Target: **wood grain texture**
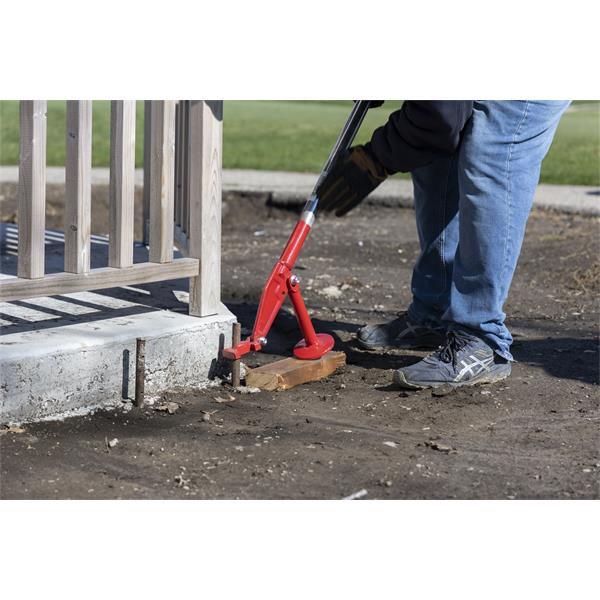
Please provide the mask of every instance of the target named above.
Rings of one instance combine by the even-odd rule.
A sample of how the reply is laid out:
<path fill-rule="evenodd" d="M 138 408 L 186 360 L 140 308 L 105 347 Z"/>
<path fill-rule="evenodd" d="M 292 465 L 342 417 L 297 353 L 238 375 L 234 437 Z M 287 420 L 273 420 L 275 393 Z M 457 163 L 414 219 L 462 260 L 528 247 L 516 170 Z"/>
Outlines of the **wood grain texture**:
<path fill-rule="evenodd" d="M 181 213 L 181 228 L 185 234 L 189 229 L 189 180 L 190 158 L 187 150 L 189 142 L 189 121 L 190 101 L 182 101 L 182 146 L 183 150 L 182 161 L 182 180 L 181 185 L 182 189 L 181 198 L 182 202 Z"/>
<path fill-rule="evenodd" d="M 176 106 L 176 130 L 175 153 L 175 169 L 174 188 L 175 224 L 181 227 L 182 202 L 181 197 L 182 189 L 181 185 L 182 155 L 183 148 L 182 141 L 182 107 L 183 101 L 179 100 Z"/>
<path fill-rule="evenodd" d="M 175 125 L 175 101 L 151 101 L 150 162 L 150 207 L 149 258 L 150 262 L 165 263 L 173 260 L 174 181 Z"/>
<path fill-rule="evenodd" d="M 27 298 L 56 295 L 90 290 L 111 288 L 126 285 L 163 281 L 177 278 L 194 277 L 199 271 L 199 263 L 198 259 L 182 258 L 166 264 L 146 263 L 137 263 L 127 268 L 114 268 L 110 267 L 93 269 L 86 273 L 61 273 L 51 274 L 33 281 L 28 279 L 14 278 L 8 278 L 0 280 L 0 301 L 10 301 Z"/>
<path fill-rule="evenodd" d="M 346 355 L 342 352 L 330 351 L 318 360 L 301 360 L 291 357 L 250 370 L 246 371 L 246 385 L 250 387 L 257 387 L 264 390 L 273 391 L 286 390 L 306 382 L 319 380 L 331 374 L 344 365 L 346 360 Z"/>
<path fill-rule="evenodd" d="M 151 101 L 144 101 L 144 150 L 143 161 L 144 161 L 143 174 L 143 237 L 142 241 L 144 245 L 148 245 L 149 241 L 150 207 L 150 147 L 151 118 L 150 114 L 151 108 Z"/>
<path fill-rule="evenodd" d="M 46 172 L 46 155 L 47 105 L 46 101 L 20 101 L 20 152 L 18 194 L 18 216 L 19 226 L 18 249 L 18 277 L 32 279 L 44 277 L 45 200 Z"/>
<path fill-rule="evenodd" d="M 64 262 L 64 271 L 72 273 L 82 273 L 90 270 L 91 201 L 92 138 L 92 101 L 67 101 L 66 131 L 66 172 L 64 230 L 65 241 Z"/>
<path fill-rule="evenodd" d="M 135 101 L 111 101 L 111 135 L 109 200 L 109 266 L 119 268 L 132 266 L 133 262 L 134 220 L 134 186 L 135 164 L 135 113 L 136 105 Z"/>
<path fill-rule="evenodd" d="M 221 285 L 221 213 L 222 191 L 222 125 L 223 105 L 222 101 L 190 101 L 189 112 L 188 150 L 190 163 L 188 187 L 189 199 L 189 256 L 200 259 L 200 274 L 190 282 L 190 314 L 200 316 L 215 314 L 219 310 Z"/>

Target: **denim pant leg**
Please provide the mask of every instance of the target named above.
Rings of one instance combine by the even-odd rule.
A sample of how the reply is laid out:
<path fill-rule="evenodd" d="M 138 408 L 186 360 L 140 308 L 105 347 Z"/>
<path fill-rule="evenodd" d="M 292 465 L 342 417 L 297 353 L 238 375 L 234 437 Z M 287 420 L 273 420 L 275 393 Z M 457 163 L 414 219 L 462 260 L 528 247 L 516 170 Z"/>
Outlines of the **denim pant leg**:
<path fill-rule="evenodd" d="M 465 329 L 485 340 L 500 356 L 512 361 L 509 349 L 513 340 L 504 322 L 503 304 L 506 300 L 523 240 L 526 224 L 539 178 L 541 163 L 549 148 L 560 118 L 569 103 L 564 101 L 482 101 L 475 103 L 473 115 L 465 131 L 459 154 L 458 172 L 460 197 L 459 204 L 459 241 L 454 263 L 450 295 L 450 305 L 443 317 L 450 329 L 457 328 Z"/>
<path fill-rule="evenodd" d="M 411 289 L 414 298 L 408 310 L 408 317 L 416 323 L 438 327 L 442 326 L 441 319 L 449 305 L 454 256 L 458 242 L 458 195 L 457 156 L 439 159 L 433 163 L 412 172 L 414 191 L 416 220 L 421 252 L 413 270 Z"/>

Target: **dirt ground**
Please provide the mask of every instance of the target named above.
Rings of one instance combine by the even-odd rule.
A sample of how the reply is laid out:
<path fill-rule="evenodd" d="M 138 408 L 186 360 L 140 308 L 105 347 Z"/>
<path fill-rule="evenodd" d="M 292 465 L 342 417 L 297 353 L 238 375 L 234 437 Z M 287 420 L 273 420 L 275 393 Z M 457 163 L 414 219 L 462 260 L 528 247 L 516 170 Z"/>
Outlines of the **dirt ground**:
<path fill-rule="evenodd" d="M 420 359 L 424 352 L 364 352 L 352 342 L 357 326 L 391 319 L 409 303 L 411 266 L 419 250 L 412 211 L 405 209 L 365 206 L 344 219 L 320 218 L 296 268 L 317 329 L 334 334 L 337 348 L 347 353 L 347 368 L 326 379 L 281 393 L 237 394 L 225 384 L 199 391 L 173 390 L 158 401 L 176 403 L 176 412 L 157 411 L 155 406 L 31 425 L 0 433 L 1 498 L 202 498 L 337 499 L 365 489 L 367 498 L 457 498 L 504 499 L 600 497 L 600 423 L 598 297 L 600 290 L 599 220 L 537 211 L 531 216 L 523 251 L 506 310 L 515 341 L 513 351 L 517 361 L 510 379 L 495 385 L 462 389 L 441 397 L 429 391 L 401 392 L 390 385 L 392 370 Z M 229 198 L 225 214 L 223 236 L 223 299 L 247 330 L 251 327 L 263 281 L 287 239 L 296 215 L 289 211 L 265 208 L 263 199 Z M 249 367 L 287 356 L 299 336 L 290 311 L 279 316 L 269 337 L 268 352 L 247 357 Z"/>

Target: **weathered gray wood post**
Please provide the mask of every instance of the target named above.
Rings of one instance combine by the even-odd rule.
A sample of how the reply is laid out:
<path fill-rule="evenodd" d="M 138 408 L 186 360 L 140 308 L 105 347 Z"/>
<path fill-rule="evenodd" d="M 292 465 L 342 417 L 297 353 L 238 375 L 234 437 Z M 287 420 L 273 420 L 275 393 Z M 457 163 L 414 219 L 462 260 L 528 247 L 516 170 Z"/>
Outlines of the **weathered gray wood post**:
<path fill-rule="evenodd" d="M 20 156 L 18 194 L 19 237 L 18 242 L 18 277 L 32 279 L 44 277 L 45 206 L 46 166 L 46 123 L 47 101 L 20 101 Z"/>
<path fill-rule="evenodd" d="M 190 101 L 189 110 L 188 150 L 189 164 L 187 189 L 189 201 L 189 256 L 200 260 L 200 274 L 190 280 L 190 315 L 205 316 L 218 313 L 220 308 L 221 268 L 221 211 L 222 189 L 222 139 L 223 101 L 198 101 Z"/>

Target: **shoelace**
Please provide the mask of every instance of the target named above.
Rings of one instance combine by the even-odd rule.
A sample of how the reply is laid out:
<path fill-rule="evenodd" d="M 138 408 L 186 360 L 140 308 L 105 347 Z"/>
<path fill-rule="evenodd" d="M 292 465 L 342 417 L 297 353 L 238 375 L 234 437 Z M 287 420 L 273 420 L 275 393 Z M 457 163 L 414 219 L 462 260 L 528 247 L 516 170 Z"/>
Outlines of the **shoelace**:
<path fill-rule="evenodd" d="M 457 353 L 461 350 L 469 343 L 469 338 L 459 332 L 449 331 L 446 336 L 445 342 L 438 352 L 438 356 L 443 362 L 448 363 L 452 362 L 453 367 L 456 368 Z"/>

